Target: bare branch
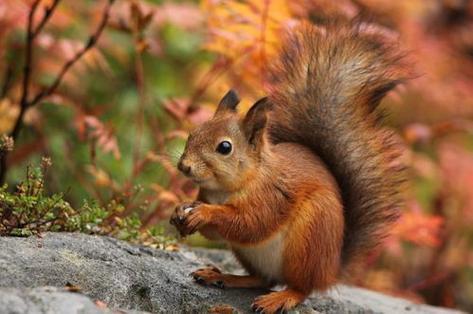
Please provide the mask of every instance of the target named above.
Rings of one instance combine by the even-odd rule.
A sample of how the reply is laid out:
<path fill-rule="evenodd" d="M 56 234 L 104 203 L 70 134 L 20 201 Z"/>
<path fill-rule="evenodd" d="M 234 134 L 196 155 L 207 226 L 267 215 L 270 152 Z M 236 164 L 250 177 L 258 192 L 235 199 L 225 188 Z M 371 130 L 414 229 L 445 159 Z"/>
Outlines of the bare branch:
<path fill-rule="evenodd" d="M 40 0 L 36 0 L 32 5 L 28 18 L 26 43 L 25 54 L 25 58 L 23 70 L 22 91 L 20 103 L 20 113 L 14 126 L 13 130 L 10 135 L 14 140 L 16 139 L 20 128 L 22 119 L 28 105 L 30 78 L 31 74 L 33 46 L 34 42 L 33 29 L 34 16 L 38 7 Z"/>
<path fill-rule="evenodd" d="M 29 100 L 29 90 L 31 78 L 32 58 L 33 52 L 34 38 L 38 35 L 50 18 L 57 7 L 60 0 L 56 0 L 46 9 L 42 19 L 36 28 L 33 27 L 34 17 L 41 0 L 35 0 L 31 7 L 28 18 L 26 42 L 24 67 L 23 70 L 22 91 L 20 103 L 20 112 L 16 120 L 14 127 L 9 136 L 16 140 L 22 125 L 24 114 L 28 108 L 35 105 L 54 92 L 60 84 L 63 78 L 70 68 L 89 50 L 96 44 L 104 29 L 108 21 L 111 7 L 116 0 L 108 0 L 107 4 L 103 12 L 101 21 L 95 32 L 89 38 L 82 49 L 75 54 L 70 60 L 66 62 L 51 85 L 34 96 L 32 100 Z M 7 153 L 0 155 L 0 184 L 4 182 L 7 169 Z"/>
<path fill-rule="evenodd" d="M 55 9 L 58 4 L 59 4 L 60 0 L 54 0 L 52 4 L 48 7 L 45 9 L 43 17 L 38 25 L 35 30 L 34 30 L 32 35 L 34 39 L 38 34 L 39 34 L 45 25 L 48 21 Z"/>
<path fill-rule="evenodd" d="M 5 70 L 5 74 L 4 74 L 2 87 L 0 93 L 0 99 L 6 97 L 10 88 L 13 78 L 13 63 L 9 62 L 8 62 Z"/>
<path fill-rule="evenodd" d="M 73 65 L 89 50 L 96 44 L 100 36 L 106 25 L 108 20 L 111 7 L 115 0 L 109 0 L 107 5 L 102 16 L 102 20 L 94 33 L 90 36 L 88 40 L 82 49 L 75 54 L 70 60 L 65 63 L 54 81 L 49 87 L 40 92 L 30 101 L 29 106 L 33 106 L 54 92 L 60 84 L 64 76 Z"/>
<path fill-rule="evenodd" d="M 10 137 L 15 141 L 18 135 L 19 131 L 21 127 L 23 117 L 27 107 L 28 107 L 28 101 L 29 85 L 31 73 L 32 61 L 33 35 L 33 26 L 34 16 L 40 2 L 40 0 L 35 0 L 35 2 L 33 3 L 28 16 L 27 29 L 26 39 L 25 58 L 23 69 L 22 91 L 20 103 L 20 112 L 18 116 L 13 129 L 10 134 Z M 6 152 L 0 156 L 0 184 L 4 182 L 6 174 L 7 168 L 7 159 L 8 153 Z"/>

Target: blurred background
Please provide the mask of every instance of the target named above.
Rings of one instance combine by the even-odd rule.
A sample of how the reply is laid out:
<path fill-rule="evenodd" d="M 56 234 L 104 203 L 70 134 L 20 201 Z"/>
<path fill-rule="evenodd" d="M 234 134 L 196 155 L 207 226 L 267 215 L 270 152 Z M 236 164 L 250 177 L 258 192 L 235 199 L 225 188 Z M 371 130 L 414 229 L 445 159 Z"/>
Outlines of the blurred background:
<path fill-rule="evenodd" d="M 27 169 L 41 165 L 48 168 L 40 184 L 46 195 L 59 194 L 74 208 L 80 208 L 86 201 L 103 210 L 93 232 L 117 235 L 133 241 L 174 243 L 176 236 L 166 223 L 175 205 L 196 196 L 196 188 L 176 172 L 175 165 L 190 129 L 211 116 L 218 100 L 230 87 L 238 89 L 242 97 L 242 111 L 264 94 L 266 67 L 276 53 L 282 34 L 301 20 L 308 20 L 320 25 L 335 17 L 346 20 L 362 13 L 389 36 L 399 37 L 401 47 L 413 61 L 417 77 L 383 100 L 389 127 L 394 128 L 406 144 L 406 158 L 411 169 L 411 183 L 403 216 L 383 250 L 366 261 L 368 271 L 361 277 L 352 279 L 355 284 L 421 302 L 473 311 L 473 0 L 371 0 L 341 1 L 319 0 L 205 0 L 199 1 L 89 0 L 9 0 L 0 2 L 0 125 L 2 169 L 2 181 L 8 184 L 3 191 L 14 193 L 15 188 L 29 173 Z M 219 243 L 209 243 L 197 235 L 183 241 L 191 245 L 222 247 Z M 160 227 L 160 237 L 150 229 Z"/>

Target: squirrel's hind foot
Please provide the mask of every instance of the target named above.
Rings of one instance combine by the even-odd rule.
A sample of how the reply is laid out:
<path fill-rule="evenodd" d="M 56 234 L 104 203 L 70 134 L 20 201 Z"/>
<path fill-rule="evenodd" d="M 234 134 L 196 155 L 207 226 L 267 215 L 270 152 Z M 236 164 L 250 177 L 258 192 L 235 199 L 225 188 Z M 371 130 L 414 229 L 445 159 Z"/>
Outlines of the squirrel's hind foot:
<path fill-rule="evenodd" d="M 288 288 L 288 289 L 271 293 L 257 297 L 254 301 L 252 305 L 252 310 L 258 313 L 265 314 L 284 313 L 289 310 L 293 308 L 299 304 L 305 299 L 307 295 L 292 289 Z"/>

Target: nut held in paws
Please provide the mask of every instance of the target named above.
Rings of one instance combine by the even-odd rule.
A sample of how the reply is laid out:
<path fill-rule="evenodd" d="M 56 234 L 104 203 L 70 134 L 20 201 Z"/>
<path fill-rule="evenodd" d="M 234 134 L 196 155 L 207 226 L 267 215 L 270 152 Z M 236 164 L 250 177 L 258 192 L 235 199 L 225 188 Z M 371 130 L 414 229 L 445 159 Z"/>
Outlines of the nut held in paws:
<path fill-rule="evenodd" d="M 188 207 L 184 209 L 184 213 L 187 214 L 188 214 L 195 208 L 193 207 Z"/>

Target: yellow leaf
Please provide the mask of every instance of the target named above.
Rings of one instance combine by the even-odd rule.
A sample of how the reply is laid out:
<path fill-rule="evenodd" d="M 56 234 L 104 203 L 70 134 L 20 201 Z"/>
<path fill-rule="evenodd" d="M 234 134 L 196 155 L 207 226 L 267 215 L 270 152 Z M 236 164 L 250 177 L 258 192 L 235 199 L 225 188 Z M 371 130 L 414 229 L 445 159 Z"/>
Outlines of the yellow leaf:
<path fill-rule="evenodd" d="M 244 86 L 258 90 L 262 90 L 267 61 L 274 57 L 278 49 L 282 32 L 292 19 L 287 0 L 231 1 L 219 1 L 205 0 L 200 4 L 204 13 L 209 31 L 207 40 L 203 48 L 223 56 L 232 61 L 232 73 Z"/>

